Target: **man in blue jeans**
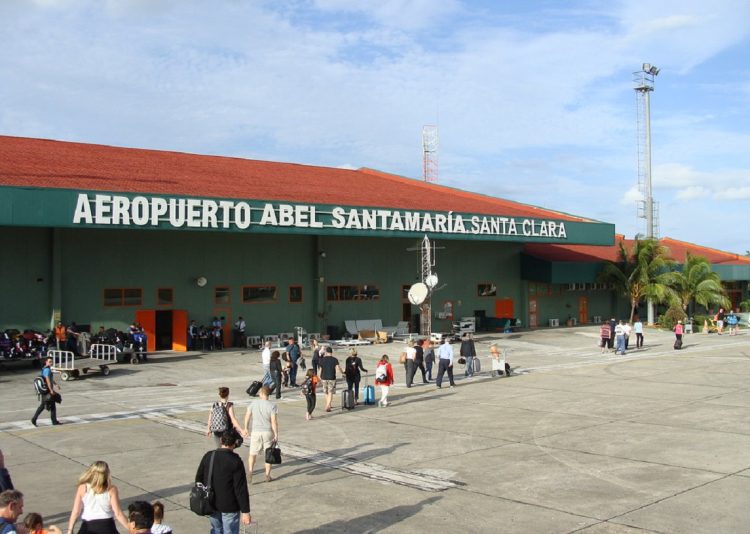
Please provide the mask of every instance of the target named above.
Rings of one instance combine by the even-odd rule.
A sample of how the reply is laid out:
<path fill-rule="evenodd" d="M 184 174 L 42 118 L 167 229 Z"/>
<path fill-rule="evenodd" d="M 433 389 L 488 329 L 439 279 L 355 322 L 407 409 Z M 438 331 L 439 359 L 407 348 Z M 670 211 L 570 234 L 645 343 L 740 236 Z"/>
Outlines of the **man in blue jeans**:
<path fill-rule="evenodd" d="M 289 387 L 298 387 L 296 380 L 296 378 L 298 367 L 298 360 L 300 356 L 300 348 L 294 338 L 290 338 L 285 349 L 289 357 L 291 367 L 289 370 Z"/>
<path fill-rule="evenodd" d="M 466 367 L 465 376 L 469 377 L 473 377 L 474 373 L 474 359 L 476 355 L 475 343 L 468 332 L 464 333 L 460 348 L 460 356 L 465 358 Z"/>
<path fill-rule="evenodd" d="M 245 467 L 243 461 L 234 451 L 237 436 L 235 430 L 231 429 L 224 432 L 221 437 L 221 448 L 207 452 L 202 459 L 195 477 L 195 481 L 212 486 L 214 493 L 213 505 L 216 511 L 209 518 L 211 529 L 211 534 L 239 534 L 239 524 L 249 525 L 251 521 L 250 504 Z M 212 471 L 211 480 L 207 480 L 209 471 Z M 210 468 L 213 459 L 213 469 Z"/>

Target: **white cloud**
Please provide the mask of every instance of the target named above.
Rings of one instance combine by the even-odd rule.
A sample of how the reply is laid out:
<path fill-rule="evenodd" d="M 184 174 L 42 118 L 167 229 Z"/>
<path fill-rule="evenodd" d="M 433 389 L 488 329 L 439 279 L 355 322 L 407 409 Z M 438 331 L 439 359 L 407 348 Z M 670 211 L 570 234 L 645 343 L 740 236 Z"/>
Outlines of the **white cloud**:
<path fill-rule="evenodd" d="M 676 194 L 676 198 L 683 200 L 691 200 L 704 198 L 704 199 L 710 195 L 710 191 L 706 188 L 701 186 L 689 186 L 682 189 L 679 189 Z"/>

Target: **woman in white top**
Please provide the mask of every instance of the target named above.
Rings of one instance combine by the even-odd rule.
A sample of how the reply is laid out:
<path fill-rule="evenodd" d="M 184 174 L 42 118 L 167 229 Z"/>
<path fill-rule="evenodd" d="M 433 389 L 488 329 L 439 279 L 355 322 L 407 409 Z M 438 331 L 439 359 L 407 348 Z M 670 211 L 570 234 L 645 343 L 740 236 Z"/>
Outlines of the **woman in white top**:
<path fill-rule="evenodd" d="M 76 522 L 80 516 L 82 523 L 77 534 L 118 534 L 114 519 L 116 518 L 126 531 L 129 531 L 129 524 L 122 511 L 120 506 L 118 490 L 112 483 L 109 467 L 105 461 L 96 461 L 81 476 L 78 481 L 78 485 L 68 526 L 67 533 L 72 534 Z"/>

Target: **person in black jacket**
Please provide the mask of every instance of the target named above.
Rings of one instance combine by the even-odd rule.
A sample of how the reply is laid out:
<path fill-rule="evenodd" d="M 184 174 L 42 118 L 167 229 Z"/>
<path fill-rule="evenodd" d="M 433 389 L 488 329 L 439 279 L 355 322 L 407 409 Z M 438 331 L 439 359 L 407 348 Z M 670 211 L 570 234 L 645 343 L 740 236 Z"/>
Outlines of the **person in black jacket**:
<path fill-rule="evenodd" d="M 345 362 L 345 374 L 347 382 L 347 389 L 354 391 L 355 404 L 359 404 L 358 401 L 359 386 L 361 379 L 360 371 L 367 373 L 368 371 L 363 367 L 363 363 L 360 357 L 359 358 L 355 349 L 350 349 L 350 355 Z"/>
<path fill-rule="evenodd" d="M 237 436 L 234 430 L 230 429 L 221 435 L 221 447 L 204 455 L 199 466 L 194 481 L 212 486 L 214 493 L 214 500 L 213 505 L 216 511 L 209 517 L 212 532 L 227 534 L 238 534 L 240 522 L 244 525 L 249 525 L 251 521 L 250 504 L 245 467 L 243 461 L 234 451 Z M 213 455 L 213 467 L 211 480 L 207 480 L 211 463 Z"/>
<path fill-rule="evenodd" d="M 281 399 L 281 393 L 283 370 L 279 351 L 273 351 L 271 355 L 270 367 L 270 371 L 272 379 L 275 385 L 276 399 Z"/>
<path fill-rule="evenodd" d="M 472 339 L 470 334 L 466 332 L 463 337 L 460 348 L 460 356 L 465 358 L 466 369 L 465 372 L 465 376 L 470 377 L 474 376 L 474 357 L 476 357 L 476 351 L 473 339 Z"/>
<path fill-rule="evenodd" d="M 416 351 L 415 362 L 415 374 L 416 372 L 416 368 L 420 370 L 422 375 L 423 383 L 427 385 L 428 381 L 426 375 L 426 370 L 424 360 L 424 341 L 428 341 L 426 340 L 421 342 L 417 342 L 414 347 Z"/>

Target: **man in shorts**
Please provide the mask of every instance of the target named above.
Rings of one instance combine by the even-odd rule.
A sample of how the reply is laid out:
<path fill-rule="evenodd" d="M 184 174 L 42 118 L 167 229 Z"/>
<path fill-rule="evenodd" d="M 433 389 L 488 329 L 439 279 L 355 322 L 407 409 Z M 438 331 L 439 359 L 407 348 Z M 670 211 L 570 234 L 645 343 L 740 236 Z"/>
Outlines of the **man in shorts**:
<path fill-rule="evenodd" d="M 278 440 L 278 409 L 277 405 L 269 401 L 270 387 L 264 386 L 258 391 L 259 399 L 255 400 L 248 408 L 244 422 L 244 429 L 246 433 L 252 420 L 252 425 L 250 432 L 250 449 L 248 461 L 248 483 L 252 483 L 253 470 L 257 455 L 261 454 L 265 455 L 265 450 L 275 444 Z M 272 482 L 271 471 L 272 465 L 265 462 L 265 481 Z"/>
<path fill-rule="evenodd" d="M 324 357 L 319 359 L 320 375 L 320 379 L 323 386 L 323 390 L 326 400 L 326 412 L 331 412 L 332 400 L 336 390 L 336 368 L 343 375 L 345 370 L 340 366 L 339 362 L 333 355 L 331 346 L 325 348 Z"/>

